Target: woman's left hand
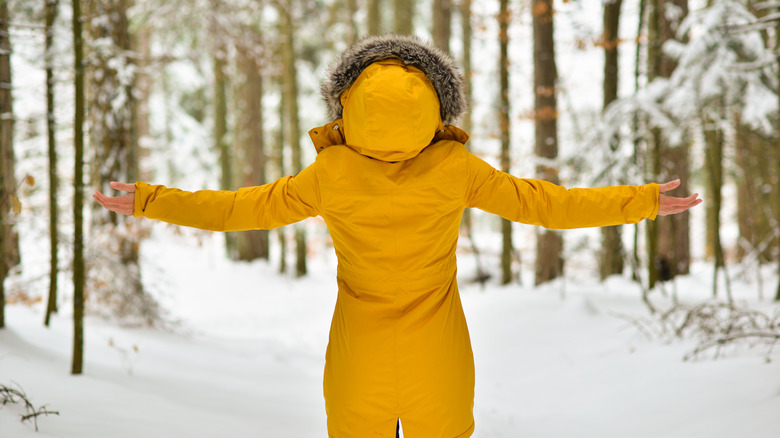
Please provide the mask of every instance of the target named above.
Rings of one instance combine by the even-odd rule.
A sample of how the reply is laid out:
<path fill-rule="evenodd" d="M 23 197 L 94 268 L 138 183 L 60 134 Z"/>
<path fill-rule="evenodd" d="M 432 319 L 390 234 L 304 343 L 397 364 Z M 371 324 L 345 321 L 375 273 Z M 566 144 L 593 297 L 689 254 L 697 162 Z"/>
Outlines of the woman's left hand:
<path fill-rule="evenodd" d="M 117 213 L 132 216 L 134 212 L 135 184 L 123 183 L 113 181 L 109 183 L 111 187 L 117 190 L 129 192 L 131 194 L 114 197 L 107 196 L 98 191 L 93 194 L 93 198 L 102 206 L 111 211 Z"/>
<path fill-rule="evenodd" d="M 683 212 L 703 202 L 703 200 L 698 198 L 698 194 L 696 193 L 687 197 L 683 198 L 674 197 L 663 194 L 674 189 L 680 185 L 680 180 L 678 179 L 664 184 L 660 184 L 659 205 L 658 216 L 665 216 Z"/>

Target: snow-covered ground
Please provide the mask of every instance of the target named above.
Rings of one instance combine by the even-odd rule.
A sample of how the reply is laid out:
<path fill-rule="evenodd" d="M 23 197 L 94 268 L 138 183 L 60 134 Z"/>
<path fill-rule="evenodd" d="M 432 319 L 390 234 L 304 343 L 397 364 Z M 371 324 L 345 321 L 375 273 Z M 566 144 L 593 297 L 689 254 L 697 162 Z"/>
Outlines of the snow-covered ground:
<path fill-rule="evenodd" d="M 326 437 L 326 421 L 321 383 L 330 318 L 335 300 L 335 262 L 331 254 L 317 254 L 310 261 L 311 274 L 300 281 L 277 275 L 275 264 L 228 262 L 221 256 L 222 236 L 206 234 L 199 246 L 193 239 L 166 235 L 164 227 L 155 227 L 154 238 L 144 243 L 144 277 L 179 324 L 173 330 L 129 329 L 93 317 L 86 321 L 85 374 L 76 377 L 69 375 L 72 339 L 70 309 L 64 307 L 48 330 L 42 326 L 42 306 L 10 305 L 7 309 L 7 328 L 0 331 L 0 383 L 21 385 L 36 406 L 44 404 L 61 415 L 40 418 L 38 434 L 30 423 L 20 423 L 21 406 L 0 406 L 0 438 L 49 437 L 150 437 Z M 671 343 L 645 340 L 635 328 L 614 314 L 646 315 L 636 285 L 615 277 L 603 285 L 593 280 L 568 281 L 562 300 L 560 283 L 537 289 L 518 286 L 503 287 L 462 284 L 461 291 L 472 336 L 476 365 L 475 437 L 707 437 L 780 437 L 780 353 L 767 356 L 758 350 L 729 351 L 721 358 L 684 362 L 681 357 L 694 346 L 690 341 Z M 709 295 L 710 269 L 704 268 L 678 282 L 682 299 L 698 300 Z M 757 302 L 749 285 L 735 284 L 736 293 L 755 306 L 771 309 L 771 304 Z"/>

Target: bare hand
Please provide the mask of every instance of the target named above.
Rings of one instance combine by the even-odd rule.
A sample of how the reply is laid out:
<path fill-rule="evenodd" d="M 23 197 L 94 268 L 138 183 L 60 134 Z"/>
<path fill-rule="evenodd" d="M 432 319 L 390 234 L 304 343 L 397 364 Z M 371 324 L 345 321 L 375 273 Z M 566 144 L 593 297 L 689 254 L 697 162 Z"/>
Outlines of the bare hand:
<path fill-rule="evenodd" d="M 698 198 L 698 194 L 696 193 L 685 198 L 679 198 L 665 195 L 664 193 L 672 190 L 676 188 L 680 185 L 680 180 L 678 179 L 664 184 L 660 184 L 659 205 L 658 216 L 665 216 L 683 212 L 703 202 L 703 200 Z"/>
<path fill-rule="evenodd" d="M 112 181 L 109 185 L 116 190 L 129 192 L 131 194 L 114 197 L 107 196 L 97 191 L 93 194 L 93 198 L 102 206 L 113 212 L 130 216 L 132 216 L 134 212 L 135 185 L 131 184 Z"/>

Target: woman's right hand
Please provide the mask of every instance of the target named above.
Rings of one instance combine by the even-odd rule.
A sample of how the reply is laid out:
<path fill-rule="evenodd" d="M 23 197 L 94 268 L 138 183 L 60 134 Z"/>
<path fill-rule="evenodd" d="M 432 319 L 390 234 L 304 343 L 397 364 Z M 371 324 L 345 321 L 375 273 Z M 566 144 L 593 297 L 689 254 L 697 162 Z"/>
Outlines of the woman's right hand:
<path fill-rule="evenodd" d="M 109 185 L 116 190 L 129 192 L 129 194 L 115 197 L 110 197 L 105 195 L 98 191 L 93 194 L 93 198 L 102 206 L 111 211 L 117 213 L 132 216 L 134 212 L 135 184 L 124 183 L 112 181 Z"/>

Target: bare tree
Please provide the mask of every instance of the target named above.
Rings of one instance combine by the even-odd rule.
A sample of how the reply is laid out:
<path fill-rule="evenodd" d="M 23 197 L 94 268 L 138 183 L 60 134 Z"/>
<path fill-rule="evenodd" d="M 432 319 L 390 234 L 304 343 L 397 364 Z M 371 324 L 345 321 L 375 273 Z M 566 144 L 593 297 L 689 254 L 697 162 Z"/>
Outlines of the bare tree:
<path fill-rule="evenodd" d="M 284 72 L 284 90 L 283 97 L 287 111 L 287 137 L 292 153 L 292 173 L 297 174 L 303 169 L 302 164 L 298 110 L 298 96 L 297 73 L 295 62 L 294 27 L 290 9 L 292 4 L 279 2 L 278 7 L 280 18 L 280 33 L 282 37 L 282 60 Z M 306 258 L 306 235 L 302 224 L 296 224 L 295 228 L 296 250 L 296 276 L 302 276 L 307 273 Z"/>
<path fill-rule="evenodd" d="M 55 125 L 54 73 L 52 59 L 54 23 L 57 15 L 59 0 L 45 0 L 45 52 L 44 57 L 46 65 L 47 134 L 48 138 L 49 186 L 49 215 L 50 255 L 49 292 L 44 322 L 45 326 L 49 326 L 51 314 L 57 311 L 57 293 L 58 261 L 58 196 L 57 196 L 59 181 L 57 174 L 56 132 Z"/>
<path fill-rule="evenodd" d="M 617 97 L 618 87 L 618 50 L 619 42 L 618 35 L 622 0 L 612 0 L 604 3 L 602 44 L 604 48 L 603 108 L 607 108 Z M 611 275 L 623 273 L 623 262 L 624 250 L 621 237 L 622 226 L 601 227 L 602 241 L 602 246 L 599 259 L 600 269 L 600 278 L 604 280 Z M 618 137 L 609 138 L 609 145 L 612 152 L 616 151 L 619 145 Z M 617 181 L 610 181 L 611 184 Z"/>
<path fill-rule="evenodd" d="M 535 153 L 542 161 L 536 168 L 537 177 L 558 184 L 558 169 L 549 163 L 558 156 L 557 136 L 556 82 L 557 76 L 555 59 L 553 18 L 554 12 L 551 0 L 533 0 L 532 6 L 534 42 L 534 63 Z M 547 230 L 537 233 L 537 242 L 535 276 L 535 284 L 540 284 L 561 276 L 563 271 L 563 260 L 562 256 L 563 242 L 561 234 L 555 231 Z"/>
<path fill-rule="evenodd" d="M 501 144 L 501 171 L 510 173 L 510 129 L 509 106 L 508 39 L 509 41 L 508 31 L 510 16 L 508 8 L 508 0 L 500 0 L 500 8 L 498 16 L 499 24 L 499 43 L 500 47 L 499 64 L 499 79 L 500 83 L 499 100 L 499 117 Z M 509 284 L 512 280 L 512 255 L 513 251 L 512 236 L 512 225 L 511 221 L 501 218 L 502 240 L 502 251 L 501 256 L 502 284 Z"/>
<path fill-rule="evenodd" d="M 412 34 L 414 30 L 413 27 L 414 9 L 415 3 L 413 0 L 394 0 L 394 24 L 393 28 L 395 33 L 404 35 L 408 35 Z"/>
<path fill-rule="evenodd" d="M 85 272 L 83 248 L 83 193 L 84 189 L 83 180 L 83 139 L 84 135 L 83 130 L 85 107 L 83 50 L 81 0 L 73 0 L 72 23 L 74 42 L 74 86 L 75 90 L 74 127 L 74 198 L 73 202 L 74 228 L 73 282 L 74 286 L 74 334 L 72 367 L 71 374 L 81 374 L 83 366 L 83 328 L 84 306 Z"/>
<path fill-rule="evenodd" d="M 258 30 L 249 25 L 242 29 L 242 36 L 236 43 L 236 59 L 238 78 L 238 83 L 235 95 L 236 107 L 235 152 L 244 165 L 236 169 L 236 174 L 240 178 L 240 186 L 256 186 L 266 183 L 265 170 L 266 160 L 264 148 L 263 109 L 262 101 L 263 93 L 263 79 L 261 74 L 262 44 Z M 240 260 L 269 259 L 269 234 L 267 230 L 250 230 L 236 233 L 237 247 L 237 258 Z"/>
<path fill-rule="evenodd" d="M 433 0 L 433 41 L 436 46 L 449 53 L 450 49 L 451 23 L 451 14 L 452 4 L 451 0 Z"/>
<path fill-rule="evenodd" d="M 367 16 L 367 24 L 368 34 L 372 35 L 376 35 L 382 33 L 382 17 L 381 13 L 384 0 L 367 0 L 368 5 L 367 8 L 368 9 Z"/>
<path fill-rule="evenodd" d="M 4 327 L 5 288 L 4 283 L 9 271 L 18 261 L 18 239 L 11 213 L 12 197 L 15 197 L 16 184 L 14 171 L 15 165 L 13 143 L 13 131 L 14 123 L 11 90 L 11 46 L 9 36 L 9 19 L 8 2 L 0 0 L 0 166 L 0 328 Z"/>

